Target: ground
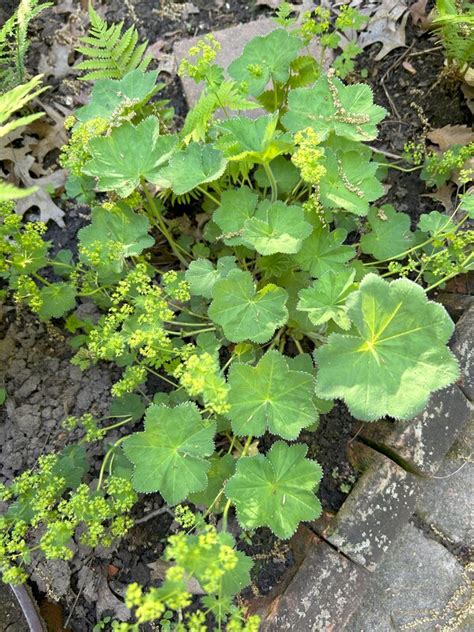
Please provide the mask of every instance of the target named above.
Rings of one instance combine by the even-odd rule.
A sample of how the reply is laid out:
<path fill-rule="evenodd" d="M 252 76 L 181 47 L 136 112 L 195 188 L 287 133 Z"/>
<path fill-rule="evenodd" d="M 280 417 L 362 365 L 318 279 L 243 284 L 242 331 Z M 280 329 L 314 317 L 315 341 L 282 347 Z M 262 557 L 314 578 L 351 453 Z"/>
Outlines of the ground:
<path fill-rule="evenodd" d="M 4 338 L 0 343 L 0 360 L 7 391 L 15 394 L 3 410 L 0 431 L 2 479 L 7 481 L 27 467 L 32 467 L 42 451 L 57 449 L 70 440 L 59 424 L 66 414 L 106 410 L 114 374 L 105 364 L 83 375 L 68 362 L 72 353 L 60 328 L 43 326 L 27 315 L 7 305 L 2 326 Z M 163 552 L 163 540 L 173 527 L 172 517 L 167 513 L 155 515 L 162 501 L 152 495 L 138 505 L 135 513 L 140 522 L 117 548 L 95 552 L 79 549 L 73 563 L 39 563 L 33 577 L 33 588 L 41 601 L 44 617 L 50 616 L 52 602 L 59 598 L 62 610 L 54 610 L 54 616 L 65 619 L 70 630 L 90 630 L 98 618 L 118 608 L 126 585 L 133 580 L 147 586 L 155 578 L 153 565 Z M 376 101 L 391 112 L 381 126 L 381 134 L 374 146 L 390 154 L 400 155 L 407 140 L 419 141 L 427 133 L 427 120 L 431 128 L 468 123 L 470 114 L 458 84 L 442 77 L 443 55 L 435 41 L 408 20 L 406 47 L 395 49 L 380 61 L 374 61 L 381 44 L 372 44 L 359 58 L 356 73 L 367 70 L 367 80 L 373 87 Z M 410 567 L 410 554 L 425 552 L 444 572 L 430 608 L 443 608 L 464 580 L 468 532 L 459 532 L 459 515 L 469 511 L 465 494 L 473 472 L 451 455 L 440 475 L 451 477 L 435 481 L 420 504 L 412 525 L 406 528 L 385 567 L 378 570 L 367 596 L 366 619 L 354 618 L 351 630 L 372 632 L 377 610 L 369 608 L 370 603 L 386 613 L 387 630 L 404 628 L 410 621 L 392 620 L 405 580 L 416 584 L 429 570 L 415 564 L 412 576 L 395 576 L 393 594 L 382 590 L 388 577 L 392 578 L 403 560 Z M 233 0 L 196 0 L 192 3 L 150 0 L 110 0 L 105 3 L 107 19 L 137 25 L 140 35 L 168 56 L 175 41 L 271 14 L 266 4 Z M 44 98 L 44 102 L 70 109 L 85 102 L 89 86 L 80 82 L 69 69 L 74 59 L 70 39 L 83 28 L 74 18 L 78 5 L 64 0 L 37 21 L 30 57 L 30 73 L 46 69 L 47 80 L 53 87 Z M 322 417 L 318 431 L 307 438 L 311 455 L 323 464 L 324 476 L 320 491 L 323 507 L 330 512 L 337 512 L 358 475 L 347 458 L 346 446 L 360 426 L 340 404 L 331 412 Z M 290 545 L 277 543 L 268 530 L 258 530 L 251 543 L 241 546 L 257 560 L 254 583 L 247 597 L 270 592 L 294 559 Z M 415 223 L 421 213 L 443 208 L 441 202 L 432 199 L 417 174 L 392 173 L 384 201 L 393 203 L 398 210 L 408 212 Z M 74 234 L 87 221 L 89 209 L 68 203 L 65 229 L 52 226 L 48 236 L 61 247 L 74 245 Z M 167 85 L 165 93 L 176 109 L 177 124 L 184 119 L 187 108 L 180 82 L 173 76 L 162 74 Z M 9 14 L 16 2 L 4 2 L 0 11 L 0 21 Z M 408 607 L 418 611 L 422 593 L 413 591 L 413 603 Z M 58 74 L 53 63 L 59 59 L 65 75 Z M 407 71 L 402 62 L 409 62 L 415 73 Z M 58 153 L 52 152 L 48 159 L 53 165 Z M 151 394 L 157 384 L 147 385 Z M 96 473 L 100 455 L 97 450 Z M 453 510 L 444 510 L 451 502 Z"/>

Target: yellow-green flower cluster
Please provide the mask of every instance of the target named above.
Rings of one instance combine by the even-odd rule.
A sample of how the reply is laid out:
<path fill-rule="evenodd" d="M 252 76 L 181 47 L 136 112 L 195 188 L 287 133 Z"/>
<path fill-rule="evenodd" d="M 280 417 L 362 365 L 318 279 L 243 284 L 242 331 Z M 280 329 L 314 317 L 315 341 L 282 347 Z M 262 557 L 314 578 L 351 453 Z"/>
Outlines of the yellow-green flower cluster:
<path fill-rule="evenodd" d="M 467 183 L 474 178 L 474 170 L 469 164 L 470 159 L 474 157 L 474 142 L 463 146 L 455 146 L 440 154 L 432 153 L 426 158 L 422 177 L 424 176 L 430 186 L 434 184 L 439 186 L 448 180 L 455 172 L 459 172 L 461 183 Z"/>
<path fill-rule="evenodd" d="M 302 179 L 310 185 L 317 186 L 321 179 L 326 173 L 326 169 L 322 163 L 324 152 L 319 146 L 320 140 L 317 134 L 313 129 L 309 127 L 296 133 L 294 137 L 296 149 L 291 159 L 294 165 L 300 169 Z"/>
<path fill-rule="evenodd" d="M 66 430 L 71 431 L 80 425 L 85 431 L 85 438 L 87 442 L 100 441 L 105 435 L 106 431 L 98 427 L 98 423 L 91 413 L 85 413 L 84 415 L 77 417 L 70 415 L 63 420 L 62 425 Z"/>
<path fill-rule="evenodd" d="M 194 46 L 190 48 L 188 55 L 193 61 L 185 59 L 181 62 L 178 73 L 180 77 L 187 75 L 192 78 L 197 82 L 199 82 L 205 79 L 210 67 L 214 61 L 221 46 L 213 34 L 208 34 Z"/>
<path fill-rule="evenodd" d="M 190 298 L 189 285 L 180 274 L 173 270 L 163 274 L 162 278 L 162 282 L 166 291 L 167 296 L 180 302 L 187 302 Z"/>
<path fill-rule="evenodd" d="M 68 144 L 62 148 L 60 159 L 60 163 L 63 168 L 69 169 L 72 175 L 79 176 L 82 174 L 82 170 L 86 162 L 90 159 L 89 142 L 92 139 L 102 135 L 106 132 L 109 126 L 107 119 L 97 117 L 84 122 L 79 122 L 72 131 L 71 137 Z M 67 122 L 68 128 L 75 124 L 69 116 Z"/>
<path fill-rule="evenodd" d="M 174 517 L 177 523 L 184 529 L 189 529 L 195 526 L 196 522 L 196 517 L 194 513 L 190 510 L 188 506 L 184 506 L 179 504 L 174 508 Z"/>
<path fill-rule="evenodd" d="M 197 397 L 202 396 L 205 406 L 214 413 L 219 414 L 224 414 L 229 411 L 228 397 L 229 387 L 224 378 L 220 373 L 220 369 L 218 361 L 214 356 L 207 352 L 199 354 L 193 354 L 174 370 L 173 375 L 179 379 L 181 384 L 189 395 L 193 397 Z"/>

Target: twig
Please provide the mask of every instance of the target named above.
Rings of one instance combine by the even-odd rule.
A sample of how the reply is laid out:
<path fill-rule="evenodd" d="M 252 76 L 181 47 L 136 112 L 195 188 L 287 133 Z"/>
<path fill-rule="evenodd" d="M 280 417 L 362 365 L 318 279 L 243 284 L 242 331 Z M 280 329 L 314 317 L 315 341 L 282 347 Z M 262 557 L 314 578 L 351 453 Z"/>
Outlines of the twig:
<path fill-rule="evenodd" d="M 396 160 L 401 160 L 404 158 L 401 156 L 369 145 L 368 146 L 373 152 L 381 154 L 389 158 L 398 159 Z"/>
<path fill-rule="evenodd" d="M 173 515 L 173 513 L 169 507 L 168 506 L 164 506 L 147 514 L 141 518 L 134 521 L 134 525 L 137 525 L 145 523 L 150 520 L 156 517 L 165 513 L 170 513 L 168 514 Z"/>

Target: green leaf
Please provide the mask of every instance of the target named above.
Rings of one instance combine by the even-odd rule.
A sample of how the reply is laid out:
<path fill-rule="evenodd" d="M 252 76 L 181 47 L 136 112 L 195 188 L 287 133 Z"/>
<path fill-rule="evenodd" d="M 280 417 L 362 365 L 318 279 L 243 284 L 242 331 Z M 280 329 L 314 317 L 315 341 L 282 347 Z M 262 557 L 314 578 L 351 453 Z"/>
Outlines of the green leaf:
<path fill-rule="evenodd" d="M 241 56 L 232 62 L 228 69 L 229 75 L 237 81 L 246 83 L 249 93 L 254 96 L 260 95 L 265 89 L 269 81 L 284 83 L 288 80 L 290 65 L 297 56 L 303 45 L 300 39 L 283 29 L 277 29 L 264 36 L 257 36 L 247 43 Z"/>
<path fill-rule="evenodd" d="M 245 221 L 254 215 L 258 202 L 258 195 L 246 186 L 244 186 L 239 189 L 223 191 L 221 198 L 221 204 L 216 210 L 213 215 L 213 220 L 223 232 L 225 237 L 224 242 L 228 245 L 245 245 L 244 240 L 239 236 L 243 228 Z M 232 235 L 237 234 L 237 236 Z"/>
<path fill-rule="evenodd" d="M 313 277 L 322 277 L 326 272 L 331 271 L 338 273 L 345 269 L 345 264 L 356 255 L 354 247 L 343 244 L 347 236 L 347 232 L 341 228 L 337 228 L 332 231 L 322 225 L 318 225 L 314 230 L 312 234 L 304 241 L 301 250 L 294 257 L 295 261 L 299 264 L 304 271 L 309 271 Z"/>
<path fill-rule="evenodd" d="M 350 321 L 347 315 L 347 309 L 345 303 L 348 296 L 356 287 L 353 282 L 355 274 L 355 270 L 348 270 L 340 273 L 328 272 L 317 281 L 309 288 L 301 290 L 299 294 L 300 300 L 297 306 L 298 310 L 308 313 L 310 321 L 315 325 L 321 325 L 332 320 L 340 327 L 346 330 L 350 328 Z"/>
<path fill-rule="evenodd" d="M 5 388 L 0 388 L 0 406 L 4 404 L 6 400 L 7 396 L 7 392 Z"/>
<path fill-rule="evenodd" d="M 147 410 L 144 423 L 144 432 L 134 433 L 122 443 L 125 455 L 135 466 L 132 482 L 136 491 L 145 493 L 160 492 L 167 503 L 175 504 L 185 499 L 190 493 L 203 490 L 207 485 L 207 472 L 211 464 L 204 457 L 210 456 L 214 450 L 213 438 L 215 433 L 215 424 L 205 424 L 196 406 L 188 402 L 172 408 L 152 404 Z"/>
<path fill-rule="evenodd" d="M 301 88 L 290 92 L 288 99 L 288 112 L 284 115 L 282 120 L 287 129 L 294 132 L 310 127 L 320 134 L 322 139 L 326 139 L 331 133 L 355 141 L 366 141 L 375 139 L 377 135 L 377 124 L 386 116 L 386 109 L 373 104 L 373 96 L 371 88 L 364 84 L 354 84 L 346 86 L 342 81 L 334 77 L 322 76 L 312 88 Z"/>
<path fill-rule="evenodd" d="M 429 233 L 433 237 L 441 238 L 452 233 L 456 229 L 456 225 L 450 217 L 437 211 L 433 211 L 428 214 L 423 214 L 420 218 L 418 225 L 418 227 L 421 231 Z"/>
<path fill-rule="evenodd" d="M 127 258 L 141 254 L 145 249 L 154 245 L 154 239 L 149 234 L 150 224 L 146 216 L 134 212 L 123 201 L 111 209 L 100 207 L 93 209 L 91 223 L 77 232 L 80 244 L 80 259 L 98 271 L 100 278 L 105 279 L 108 275 L 120 273 L 124 268 Z"/>
<path fill-rule="evenodd" d="M 348 316 L 355 326 L 350 335 L 332 334 L 327 343 L 314 353 L 319 370 L 317 376 L 317 393 L 324 398 L 343 398 L 353 415 L 362 421 L 372 421 L 388 415 L 398 419 L 409 419 L 424 409 L 431 392 L 442 388 L 454 382 L 459 377 L 459 368 L 456 360 L 446 345 L 454 330 L 454 326 L 446 311 L 441 305 L 428 300 L 424 291 L 420 286 L 406 279 L 397 280 L 390 283 L 371 273 L 363 278 L 358 291 L 351 294 L 347 300 Z"/>
<path fill-rule="evenodd" d="M 222 456 L 214 455 L 210 458 L 210 468 L 208 471 L 208 485 L 205 490 L 190 495 L 189 500 L 194 504 L 203 505 L 209 508 L 212 504 L 212 511 L 217 514 L 222 510 L 223 498 L 216 502 L 216 499 L 223 488 L 226 481 L 231 477 L 235 470 L 235 459 L 229 453 Z"/>
<path fill-rule="evenodd" d="M 59 282 L 52 285 L 42 287 L 39 292 L 42 302 L 41 308 L 38 313 L 41 320 L 48 320 L 52 318 L 59 318 L 75 307 L 76 303 L 76 288 L 71 284 L 63 282 Z"/>
<path fill-rule="evenodd" d="M 250 244 L 262 255 L 270 255 L 278 253 L 294 254 L 300 250 L 303 240 L 311 234 L 313 227 L 305 219 L 304 209 L 299 205 L 288 206 L 280 201 L 271 203 L 265 199 L 259 206 L 255 216 L 246 220 L 241 234 L 244 241 Z"/>
<path fill-rule="evenodd" d="M 257 292 L 252 276 L 249 272 L 236 269 L 231 271 L 226 278 L 216 282 L 213 291 L 213 300 L 209 308 L 209 315 L 212 320 L 223 328 L 224 334 L 231 342 L 239 342 L 250 340 L 259 343 L 268 342 L 275 330 L 286 322 L 288 315 L 285 305 L 288 296 L 286 291 L 273 284 L 268 284 Z"/>
<path fill-rule="evenodd" d="M 392 205 L 384 205 L 379 209 L 373 208 L 369 211 L 368 220 L 371 230 L 372 231 L 362 236 L 360 244 L 362 252 L 373 255 L 375 259 L 380 261 L 391 258 L 403 253 L 414 245 L 415 240 L 415 236 L 410 229 L 410 217 L 404 213 L 397 213 Z"/>
<path fill-rule="evenodd" d="M 87 471 L 89 465 L 85 448 L 79 445 L 74 445 L 65 447 L 60 453 L 58 462 L 53 466 L 52 473 L 54 477 L 63 477 L 65 480 L 65 488 L 76 489 L 81 482 L 83 477 Z"/>
<path fill-rule="evenodd" d="M 319 182 L 321 203 L 325 207 L 331 209 L 342 209 L 360 216 L 367 215 L 369 208 L 369 203 L 379 198 L 384 192 L 383 186 L 375 175 L 378 169 L 378 164 L 370 161 L 371 151 L 363 145 L 346 141 L 342 143 L 338 142 L 336 147 L 326 149 L 323 164 L 326 170 L 325 174 Z"/>
<path fill-rule="evenodd" d="M 190 288 L 191 295 L 202 296 L 209 299 L 212 298 L 212 294 L 213 288 L 217 280 L 225 278 L 231 270 L 236 268 L 236 261 L 235 257 L 229 256 L 219 258 L 216 266 L 210 261 L 206 259 L 198 259 L 191 262 L 185 276 Z"/>
<path fill-rule="evenodd" d="M 261 436 L 267 431 L 290 440 L 296 439 L 302 429 L 317 421 L 318 415 L 312 400 L 315 388 L 315 380 L 309 373 L 290 370 L 284 356 L 274 350 L 265 354 L 255 367 L 245 364 L 233 364 L 229 372 L 228 381 L 231 388 L 228 400 L 231 409 L 226 415 L 231 419 L 233 432 L 238 435 L 246 435 Z"/>
<path fill-rule="evenodd" d="M 221 597 L 228 598 L 238 593 L 251 582 L 249 572 L 253 565 L 252 560 L 241 551 L 236 550 L 235 540 L 229 532 L 218 532 L 216 542 L 205 547 L 201 544 L 199 535 L 186 535 L 186 549 L 180 553 L 179 565 L 184 567 L 186 574 L 194 577 L 204 586 L 209 579 L 209 569 L 216 566 L 216 562 L 219 558 L 220 549 L 224 545 L 233 549 L 237 557 L 237 565 L 230 569 L 226 569 L 219 581 L 219 593 Z M 164 557 L 170 559 L 167 555 L 167 550 Z"/>
<path fill-rule="evenodd" d="M 163 187 L 170 188 L 177 195 L 182 195 L 201 185 L 218 179 L 224 172 L 227 164 L 223 154 L 211 145 L 201 145 L 195 142 L 191 142 L 185 149 L 174 154 L 171 159 L 168 166 L 161 170 L 156 183 Z"/>
<path fill-rule="evenodd" d="M 97 179 L 97 190 L 102 191 L 114 191 L 121 197 L 128 197 L 138 186 L 142 178 L 150 182 L 156 183 L 160 170 L 168 161 L 175 147 L 177 140 L 174 135 L 159 136 L 159 119 L 150 116 L 139 123 L 136 127 L 127 122 L 118 127 L 114 128 L 109 136 L 94 138 L 88 143 L 92 158 L 84 167 L 83 172 Z"/>
<path fill-rule="evenodd" d="M 321 514 L 321 505 L 313 491 L 322 477 L 322 470 L 318 463 L 305 458 L 307 446 L 300 444 L 290 446 L 280 441 L 274 444 L 266 456 L 260 455 L 241 458 L 237 463 L 236 472 L 225 487 L 225 494 L 235 505 L 239 522 L 247 530 L 267 525 L 279 538 L 286 539 L 293 534 L 301 521 L 315 520 Z"/>
<path fill-rule="evenodd" d="M 268 163 L 281 154 L 289 152 L 294 146 L 290 135 L 277 130 L 278 118 L 278 113 L 259 116 L 256 120 L 245 116 L 237 117 L 223 121 L 216 125 L 216 129 L 221 133 L 216 142 L 216 147 L 221 150 L 228 159 L 232 161 L 248 160 L 253 163 Z"/>
<path fill-rule="evenodd" d="M 158 71 L 144 72 L 137 69 L 129 73 L 122 79 L 118 80 L 110 79 L 100 79 L 94 83 L 89 103 L 75 111 L 75 115 L 78 120 L 84 122 L 98 117 L 108 119 L 125 108 L 131 109 L 147 102 L 159 88 L 156 84 Z"/>
<path fill-rule="evenodd" d="M 142 398 L 140 395 L 133 393 L 127 393 L 113 400 L 109 409 L 108 415 L 112 417 L 131 418 L 131 421 L 137 421 L 142 418 L 145 411 L 145 406 Z"/>
<path fill-rule="evenodd" d="M 461 202 L 460 209 L 466 211 L 470 219 L 474 219 L 474 192 L 468 192 L 461 196 L 460 195 Z"/>

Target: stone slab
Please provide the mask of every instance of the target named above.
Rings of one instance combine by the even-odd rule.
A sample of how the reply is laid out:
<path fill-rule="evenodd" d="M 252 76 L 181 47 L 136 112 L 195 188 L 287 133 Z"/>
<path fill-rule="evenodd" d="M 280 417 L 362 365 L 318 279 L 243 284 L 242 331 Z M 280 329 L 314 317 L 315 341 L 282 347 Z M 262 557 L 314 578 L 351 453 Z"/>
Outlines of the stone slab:
<path fill-rule="evenodd" d="M 272 18 L 263 18 L 214 32 L 214 36 L 221 45 L 221 49 L 217 53 L 215 63 L 226 69 L 231 62 L 241 55 L 246 44 L 255 37 L 266 35 L 278 26 Z M 173 50 L 177 68 L 179 68 L 180 63 L 188 54 L 189 49 L 202 39 L 203 35 L 182 40 L 174 43 Z M 187 76 L 181 78 L 188 105 L 192 106 L 196 103 L 202 90 L 203 84 L 197 84 Z M 316 41 L 301 54 L 312 54 L 319 58 L 319 48 Z M 261 112 L 261 110 L 251 110 L 244 113 L 252 117 Z"/>
<path fill-rule="evenodd" d="M 470 403 L 457 385 L 453 385 L 432 395 L 426 409 L 409 422 L 384 420 L 374 423 L 366 424 L 360 434 L 362 438 L 375 448 L 380 450 L 387 454 L 411 471 L 423 476 L 429 477 L 435 474 L 453 443 L 462 431 L 472 415 L 472 409 Z"/>
<path fill-rule="evenodd" d="M 416 630 L 416 632 L 432 632 L 436 630 L 473 630 L 468 620 L 471 594 L 468 577 L 453 555 L 437 542 L 427 539 L 421 532 L 411 525 L 406 525 L 379 567 L 371 577 L 357 611 L 344 628 L 344 632 L 391 632 L 405 630 Z"/>
<path fill-rule="evenodd" d="M 364 461 L 370 464 L 360 477 L 353 489 L 330 525 L 321 530 L 316 523 L 315 527 L 323 537 L 346 556 L 372 572 L 415 511 L 417 493 L 420 486 L 420 479 L 403 469 L 390 459 L 378 452 L 357 442 L 356 447 Z"/>
<path fill-rule="evenodd" d="M 474 481 L 474 460 L 472 456 L 474 452 L 473 435 L 473 423 L 459 440 L 443 463 L 435 478 L 426 485 L 420 495 L 417 507 L 417 513 L 427 524 L 453 544 L 460 544 L 474 552 L 474 503 L 473 499 Z"/>
<path fill-rule="evenodd" d="M 464 394 L 470 401 L 474 401 L 474 305 L 471 305 L 459 320 L 456 325 L 455 332 L 450 346 L 452 350 L 458 358 L 461 366 L 462 373 L 459 385 Z"/>
<path fill-rule="evenodd" d="M 363 569 L 335 551 L 332 547 L 314 535 L 314 543 L 285 592 L 274 600 L 266 617 L 262 622 L 260 630 L 264 632 L 282 632 L 288 630 L 295 632 L 341 630 L 346 622 L 357 607 L 369 574 Z"/>

